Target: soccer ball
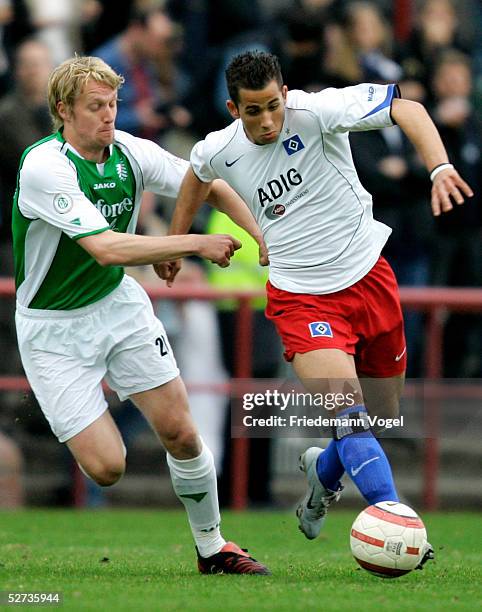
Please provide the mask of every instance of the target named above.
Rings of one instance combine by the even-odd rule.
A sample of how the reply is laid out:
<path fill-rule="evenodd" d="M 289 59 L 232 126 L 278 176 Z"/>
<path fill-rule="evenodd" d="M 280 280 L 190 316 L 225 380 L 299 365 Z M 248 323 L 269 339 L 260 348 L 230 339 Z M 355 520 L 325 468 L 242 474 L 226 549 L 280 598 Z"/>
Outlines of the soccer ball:
<path fill-rule="evenodd" d="M 398 502 L 385 501 L 369 506 L 358 515 L 352 526 L 350 536 L 350 542 L 352 554 L 360 566 L 376 576 L 387 578 L 393 578 L 401 576 L 416 568 L 424 555 L 427 539 L 426 529 L 422 521 L 415 511 L 408 506 Z"/>

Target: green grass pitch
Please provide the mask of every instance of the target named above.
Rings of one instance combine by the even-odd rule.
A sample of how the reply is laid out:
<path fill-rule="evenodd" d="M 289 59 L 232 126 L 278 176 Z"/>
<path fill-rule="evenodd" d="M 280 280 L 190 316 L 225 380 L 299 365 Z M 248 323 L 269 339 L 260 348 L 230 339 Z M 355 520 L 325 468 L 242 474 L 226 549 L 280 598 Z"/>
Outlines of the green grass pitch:
<path fill-rule="evenodd" d="M 175 611 L 192 612 L 227 610 L 330 611 L 459 610 L 482 609 L 482 582 L 480 538 L 480 515 L 466 513 L 424 514 L 423 518 L 436 553 L 436 560 L 424 569 L 395 580 L 378 579 L 358 568 L 349 551 L 349 529 L 356 512 L 334 510 L 330 512 L 322 537 L 309 542 L 298 532 L 296 520 L 292 512 L 223 512 L 223 534 L 238 543 L 271 568 L 273 576 L 201 576 L 197 572 L 193 547 L 185 515 L 182 511 L 100 510 L 96 511 L 32 510 L 0 513 L 0 591 L 62 591 L 64 598 L 63 610 Z"/>

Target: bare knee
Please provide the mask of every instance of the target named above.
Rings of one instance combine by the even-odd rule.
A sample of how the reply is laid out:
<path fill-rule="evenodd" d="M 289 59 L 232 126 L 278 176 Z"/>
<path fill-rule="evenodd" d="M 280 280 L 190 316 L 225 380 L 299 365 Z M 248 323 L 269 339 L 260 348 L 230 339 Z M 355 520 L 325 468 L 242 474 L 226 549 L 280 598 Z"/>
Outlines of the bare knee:
<path fill-rule="evenodd" d="M 123 475 L 126 467 L 124 459 L 115 461 L 99 462 L 86 466 L 82 466 L 82 470 L 93 480 L 99 485 L 105 487 L 111 486 L 118 482 Z"/>
<path fill-rule="evenodd" d="M 202 449 L 200 440 L 196 430 L 189 427 L 181 429 L 180 428 L 163 433 L 161 437 L 164 446 L 169 453 L 174 457 L 178 459 L 188 459 L 193 458 L 199 455 Z"/>
<path fill-rule="evenodd" d="M 107 487 L 113 485 L 120 480 L 124 473 L 126 469 L 118 468 L 108 468 L 101 472 L 97 474 L 95 480 L 100 486 Z"/>

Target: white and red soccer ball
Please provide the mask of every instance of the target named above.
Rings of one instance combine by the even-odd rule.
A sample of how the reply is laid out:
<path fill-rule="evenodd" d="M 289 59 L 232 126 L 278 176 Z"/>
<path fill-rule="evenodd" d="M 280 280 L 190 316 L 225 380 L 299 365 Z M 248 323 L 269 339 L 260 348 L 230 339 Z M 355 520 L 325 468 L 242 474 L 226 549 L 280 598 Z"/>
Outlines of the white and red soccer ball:
<path fill-rule="evenodd" d="M 426 529 L 422 521 L 415 511 L 408 506 L 398 502 L 386 501 L 368 507 L 359 514 L 352 525 L 350 536 L 350 542 L 352 554 L 361 567 L 373 574 L 386 578 L 395 578 L 408 573 L 417 567 L 424 555 L 427 539 Z"/>

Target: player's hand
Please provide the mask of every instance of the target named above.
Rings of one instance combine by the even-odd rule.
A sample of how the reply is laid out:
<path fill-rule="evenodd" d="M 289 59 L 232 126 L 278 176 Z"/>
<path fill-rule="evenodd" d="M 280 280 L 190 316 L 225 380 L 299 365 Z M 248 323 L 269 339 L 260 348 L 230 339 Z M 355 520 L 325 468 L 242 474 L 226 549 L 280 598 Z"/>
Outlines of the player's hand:
<path fill-rule="evenodd" d="M 431 200 L 432 211 L 434 216 L 438 216 L 443 212 L 447 212 L 453 209 L 453 205 L 451 199 L 452 198 L 458 206 L 464 203 L 464 196 L 469 197 L 473 197 L 473 192 L 469 185 L 463 180 L 455 169 L 451 168 L 447 168 L 437 174 L 434 179 L 432 187 Z"/>
<path fill-rule="evenodd" d="M 167 287 L 172 287 L 175 278 L 182 266 L 182 259 L 171 261 L 167 261 L 156 264 L 152 264 L 156 273 L 161 279 L 166 280 Z"/>
<path fill-rule="evenodd" d="M 268 250 L 263 240 L 259 245 L 259 264 L 262 266 L 268 266 L 269 264 L 269 257 Z"/>
<path fill-rule="evenodd" d="M 222 267 L 227 267 L 230 263 L 230 259 L 236 250 L 240 249 L 242 245 L 240 241 L 230 235 L 224 234 L 214 234 L 212 235 L 199 236 L 200 242 L 198 252 L 200 256 Z"/>

